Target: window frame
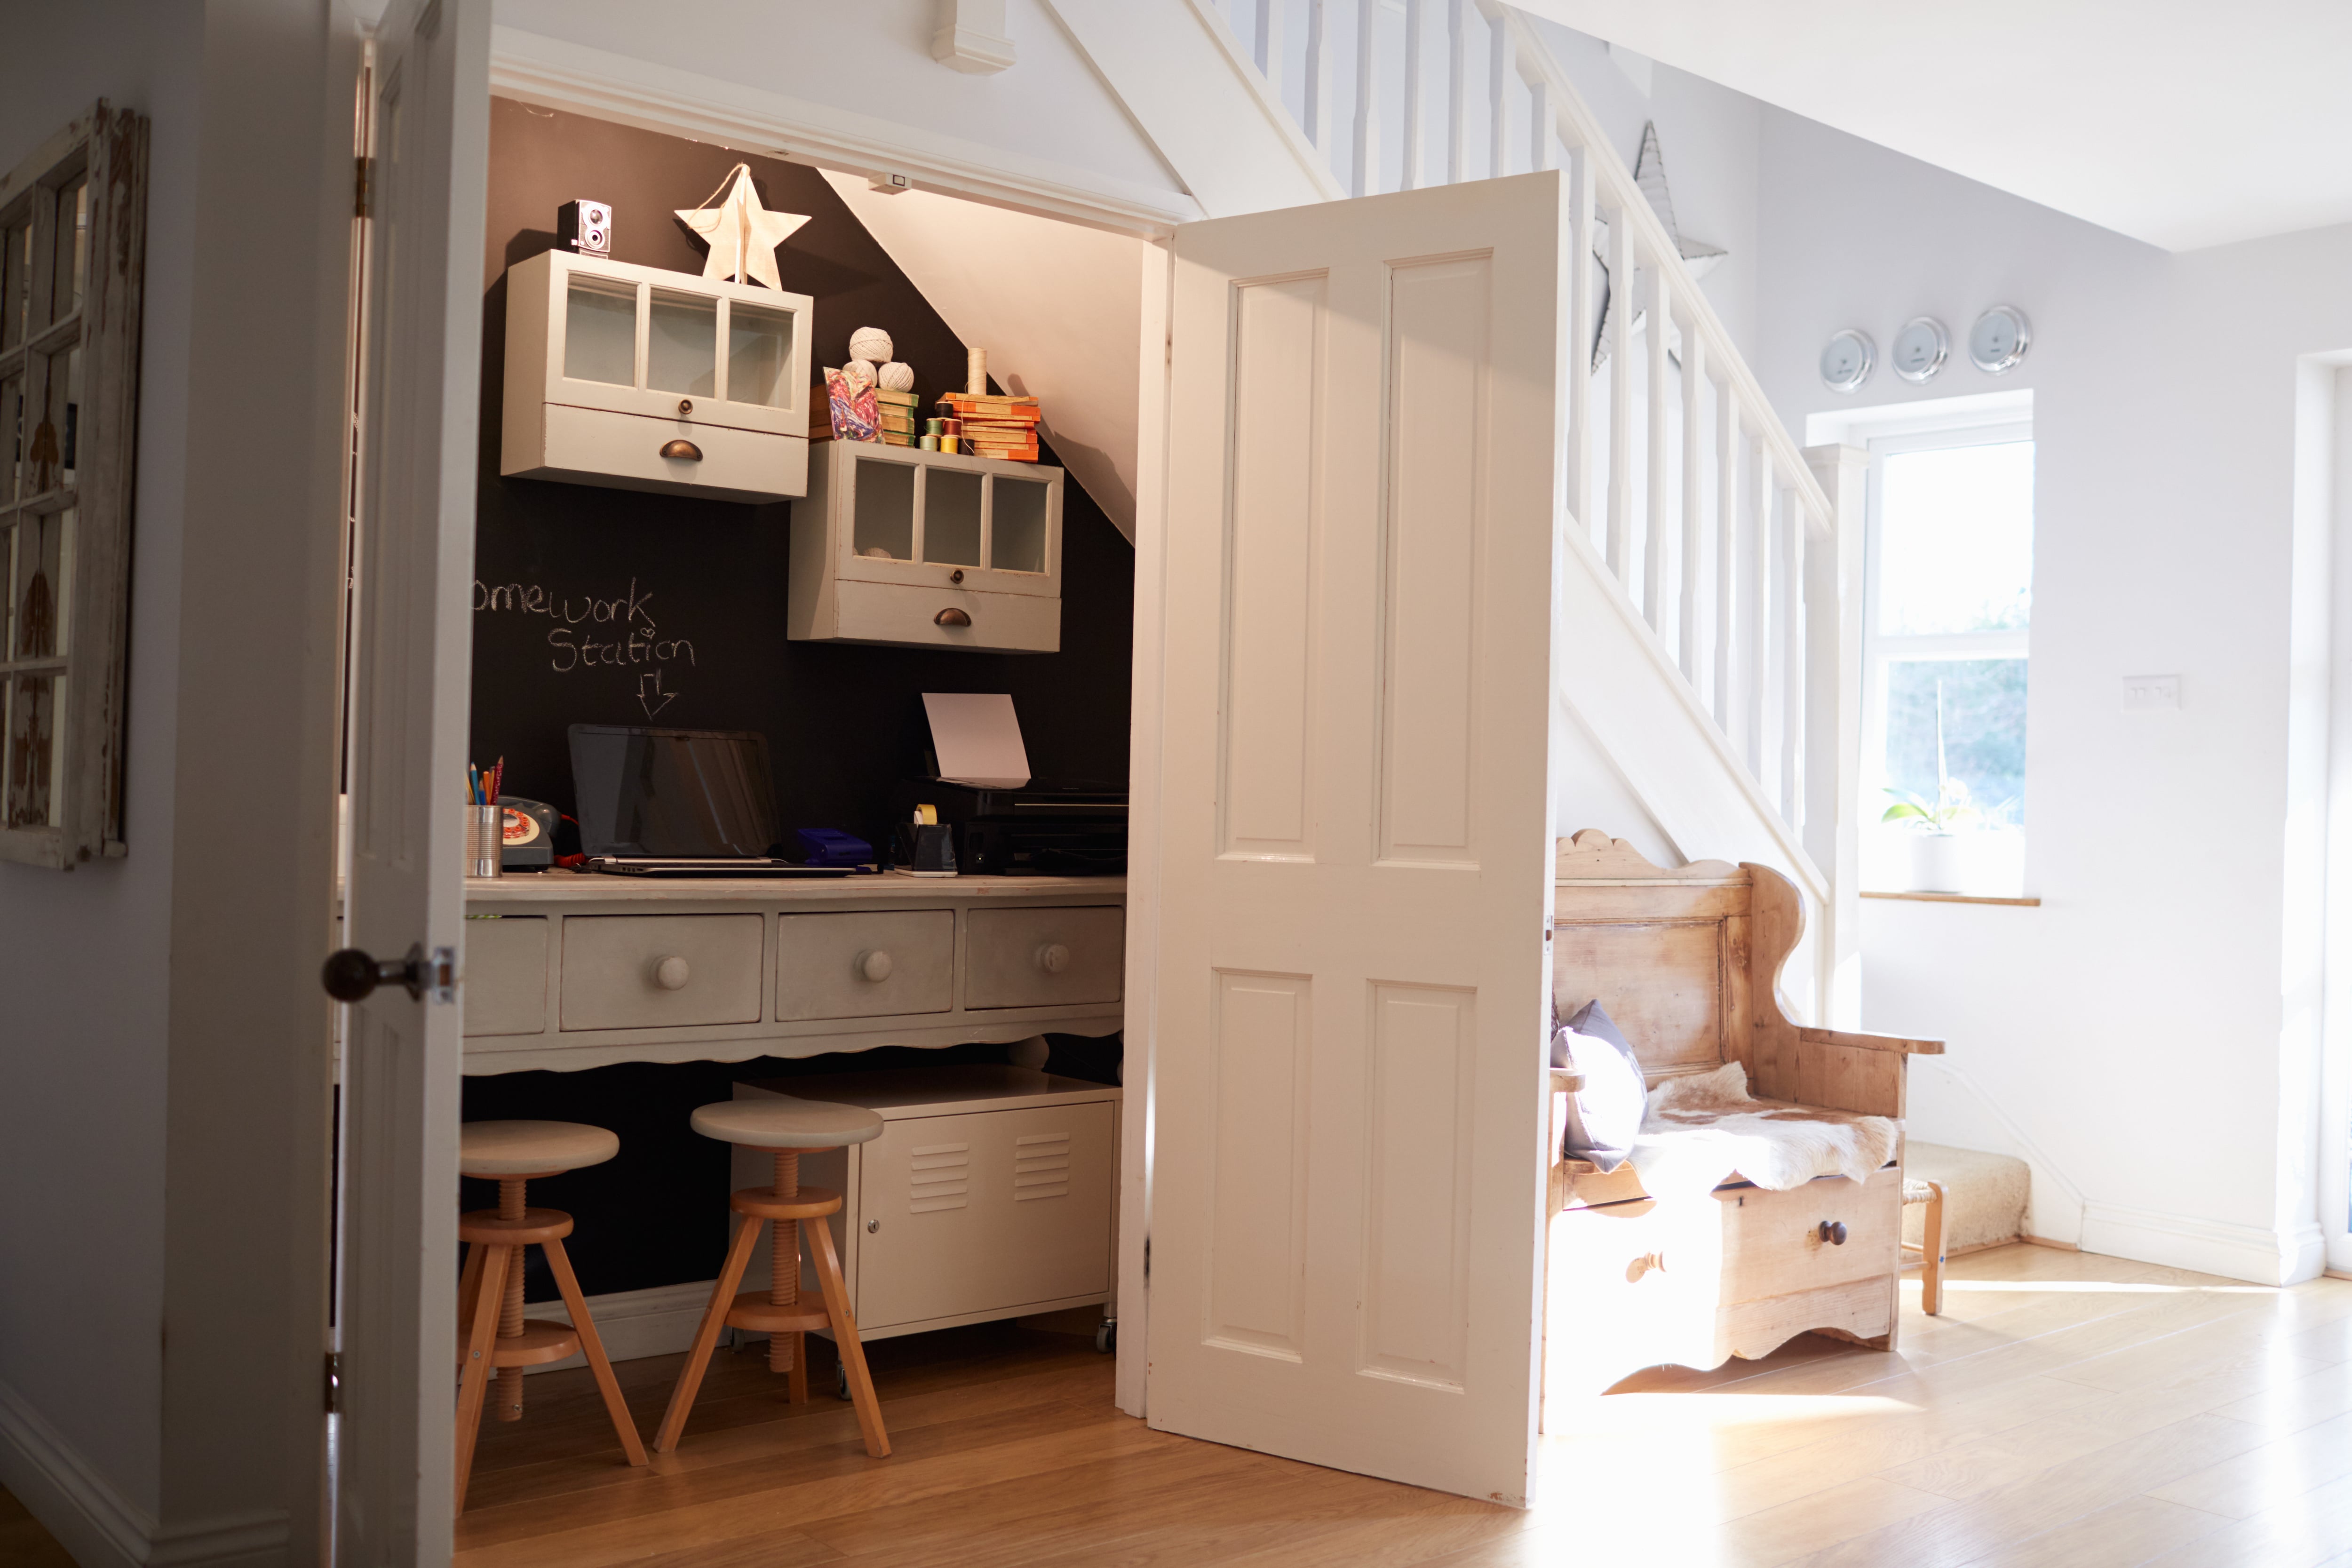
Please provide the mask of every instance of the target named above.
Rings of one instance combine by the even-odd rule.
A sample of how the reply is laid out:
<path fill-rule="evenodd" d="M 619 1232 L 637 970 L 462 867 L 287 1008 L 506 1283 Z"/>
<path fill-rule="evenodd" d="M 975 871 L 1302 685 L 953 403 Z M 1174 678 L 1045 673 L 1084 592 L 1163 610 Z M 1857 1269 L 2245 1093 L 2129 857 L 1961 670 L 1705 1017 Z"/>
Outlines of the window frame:
<path fill-rule="evenodd" d="M 19 380 L 25 413 L 18 431 L 0 434 L 10 465 L 0 495 L 0 859 L 67 869 L 94 858 L 124 854 L 122 783 L 131 525 L 133 491 L 149 126 L 146 118 L 100 101 L 47 139 L 0 179 L 0 243 L 29 221 L 32 255 L 27 279 L 29 319 L 19 339 L 0 352 L 0 385 Z M 73 517 L 60 556 L 66 634 L 51 657 L 16 658 L 16 554 L 26 521 L 68 512 Z M 17 677 L 57 676 L 64 684 L 62 701 L 53 694 L 49 823 L 10 826 Z M 73 406 L 73 483 L 61 472 L 39 491 L 19 490 L 16 465 L 30 459 L 54 357 L 79 351 L 79 397 Z M 55 261 L 59 195 L 80 183 L 87 191 L 80 298 L 71 310 L 57 310 Z"/>
<path fill-rule="evenodd" d="M 1862 647 L 1862 799 L 1869 804 L 1864 814 L 1866 826 L 1876 831 L 1887 784 L 1885 766 L 1885 668 L 1889 661 L 2024 658 L 2030 668 L 2031 615 L 2026 627 L 1949 634 L 1885 635 L 1878 630 L 1882 600 L 1884 473 L 1886 458 L 1920 452 L 2035 441 L 2032 418 L 2006 409 L 1999 416 L 1893 431 L 1868 438 L 1864 549 L 1864 589 Z"/>

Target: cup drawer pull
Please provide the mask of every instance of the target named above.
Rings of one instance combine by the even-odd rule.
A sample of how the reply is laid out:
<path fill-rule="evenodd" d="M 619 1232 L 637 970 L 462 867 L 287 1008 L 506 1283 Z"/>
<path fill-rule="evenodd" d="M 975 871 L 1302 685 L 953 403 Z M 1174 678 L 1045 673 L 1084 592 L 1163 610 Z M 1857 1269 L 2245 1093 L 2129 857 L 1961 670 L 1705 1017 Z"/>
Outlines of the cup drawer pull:
<path fill-rule="evenodd" d="M 679 459 L 699 462 L 703 457 L 701 449 L 693 442 L 681 438 L 667 441 L 659 450 L 659 456 L 666 459 Z"/>

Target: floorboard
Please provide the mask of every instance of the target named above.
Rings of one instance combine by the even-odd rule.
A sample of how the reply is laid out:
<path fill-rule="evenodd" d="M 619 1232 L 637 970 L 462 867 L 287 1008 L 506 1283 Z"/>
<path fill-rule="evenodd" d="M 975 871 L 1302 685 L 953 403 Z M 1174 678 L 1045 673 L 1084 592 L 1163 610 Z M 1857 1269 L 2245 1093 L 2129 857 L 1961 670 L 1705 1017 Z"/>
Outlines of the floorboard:
<path fill-rule="evenodd" d="M 850 1409 L 833 1398 L 830 1352 L 815 1341 L 812 1404 L 792 1407 L 758 1349 L 719 1355 L 679 1450 L 639 1472 L 622 1465 L 584 1371 L 530 1378 L 524 1420 L 486 1426 L 458 1542 L 460 1568 L 1192 1568 L 1207 1563 L 1292 1568 L 1516 1568 L 1578 1560 L 1823 1568 L 2103 1568 L 2113 1565 L 2352 1568 L 2352 1282 L 2323 1280 L 2281 1291 L 2109 1258 L 2016 1245 L 1953 1259 L 1942 1317 L 1921 1316 L 1909 1281 L 1898 1355 L 1804 1337 L 1767 1358 L 1710 1370 L 1654 1368 L 1568 1412 L 1569 1429 L 1546 1436 L 1537 1507 L 1517 1511 L 1154 1432 L 1112 1408 L 1112 1364 L 1085 1340 L 999 1324 L 882 1342 L 869 1349 L 896 1452 L 883 1462 L 865 1457 Z M 642 1432 L 657 1425 L 679 1357 L 625 1363 L 618 1373 Z"/>

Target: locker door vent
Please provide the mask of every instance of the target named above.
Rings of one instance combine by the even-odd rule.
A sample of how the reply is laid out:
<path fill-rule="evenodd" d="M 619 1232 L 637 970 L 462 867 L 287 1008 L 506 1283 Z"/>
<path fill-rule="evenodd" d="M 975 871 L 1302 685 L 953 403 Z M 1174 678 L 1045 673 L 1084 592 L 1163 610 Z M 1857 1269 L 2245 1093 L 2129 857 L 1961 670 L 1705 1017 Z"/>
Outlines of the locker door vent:
<path fill-rule="evenodd" d="M 1016 1202 L 1066 1196 L 1069 1192 L 1070 1135 L 1065 1132 L 1021 1135 L 1016 1141 L 1014 1183 Z"/>
<path fill-rule="evenodd" d="M 913 1147 L 910 1154 L 909 1212 L 923 1213 L 968 1207 L 970 1146 L 968 1142 Z"/>

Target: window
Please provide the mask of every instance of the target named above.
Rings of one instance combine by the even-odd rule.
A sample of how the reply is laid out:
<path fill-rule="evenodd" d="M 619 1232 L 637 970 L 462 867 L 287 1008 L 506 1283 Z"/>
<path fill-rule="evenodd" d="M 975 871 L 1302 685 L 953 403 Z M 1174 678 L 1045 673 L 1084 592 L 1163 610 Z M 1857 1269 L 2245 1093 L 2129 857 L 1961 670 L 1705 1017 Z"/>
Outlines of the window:
<path fill-rule="evenodd" d="M 1871 888 L 2008 895 L 2022 891 L 2022 835 L 2028 809 L 2025 748 L 2033 542 L 2034 447 L 2030 424 L 2011 424 L 1883 437 L 1870 443 L 1864 757 L 1865 822 L 1894 812 L 1870 835 L 1863 871 Z"/>
<path fill-rule="evenodd" d="M 99 103 L 0 179 L 0 858 L 64 868 L 122 848 L 121 770 L 132 443 L 135 422 L 147 122 Z"/>

